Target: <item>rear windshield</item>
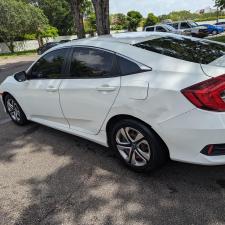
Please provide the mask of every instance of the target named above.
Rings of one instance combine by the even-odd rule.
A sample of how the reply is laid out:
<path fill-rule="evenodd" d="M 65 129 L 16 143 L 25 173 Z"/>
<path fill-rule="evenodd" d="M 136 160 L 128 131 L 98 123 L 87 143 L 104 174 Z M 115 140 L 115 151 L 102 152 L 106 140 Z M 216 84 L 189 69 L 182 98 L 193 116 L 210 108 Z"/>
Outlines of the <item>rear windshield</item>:
<path fill-rule="evenodd" d="M 134 46 L 150 51 L 154 52 L 179 59 L 196 63 L 207 64 L 218 66 L 225 67 L 225 45 L 217 43 L 206 41 L 208 40 L 196 40 L 179 36 L 181 37 L 173 37 L 155 37 L 151 40 L 150 40 L 136 44 Z"/>

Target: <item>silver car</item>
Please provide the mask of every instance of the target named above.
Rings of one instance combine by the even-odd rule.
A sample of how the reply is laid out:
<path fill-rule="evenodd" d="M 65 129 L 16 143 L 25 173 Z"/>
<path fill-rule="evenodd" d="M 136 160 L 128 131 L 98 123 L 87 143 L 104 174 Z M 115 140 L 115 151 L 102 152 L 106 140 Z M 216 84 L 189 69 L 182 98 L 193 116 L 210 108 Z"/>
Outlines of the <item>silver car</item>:
<path fill-rule="evenodd" d="M 150 26 L 146 26 L 144 29 L 144 31 L 149 32 L 165 32 L 179 34 L 179 31 L 172 27 L 172 26 L 165 24 L 157 24 L 159 25 Z"/>

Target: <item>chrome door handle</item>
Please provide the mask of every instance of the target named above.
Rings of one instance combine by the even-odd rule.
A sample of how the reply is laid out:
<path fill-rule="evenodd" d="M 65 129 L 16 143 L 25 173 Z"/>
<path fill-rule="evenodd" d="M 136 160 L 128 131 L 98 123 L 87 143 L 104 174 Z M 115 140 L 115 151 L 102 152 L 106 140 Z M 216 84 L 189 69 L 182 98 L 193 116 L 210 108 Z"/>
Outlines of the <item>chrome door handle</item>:
<path fill-rule="evenodd" d="M 117 88 L 112 86 L 106 85 L 102 85 L 104 86 L 97 87 L 96 90 L 99 91 L 107 91 L 108 92 L 117 90 L 115 89 Z"/>
<path fill-rule="evenodd" d="M 50 86 L 46 88 L 46 91 L 49 92 L 54 92 L 58 91 L 58 88 L 52 87 L 54 86 Z"/>

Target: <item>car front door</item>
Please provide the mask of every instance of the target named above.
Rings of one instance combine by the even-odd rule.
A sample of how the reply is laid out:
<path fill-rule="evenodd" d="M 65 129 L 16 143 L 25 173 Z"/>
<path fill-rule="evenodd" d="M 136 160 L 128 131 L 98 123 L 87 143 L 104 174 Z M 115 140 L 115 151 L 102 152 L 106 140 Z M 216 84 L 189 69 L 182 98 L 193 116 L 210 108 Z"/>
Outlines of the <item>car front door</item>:
<path fill-rule="evenodd" d="M 94 48 L 84 47 L 75 47 L 71 53 L 71 63 L 68 72 L 68 79 L 64 79 L 59 89 L 60 95 L 60 100 L 64 115 L 68 121 L 71 129 L 86 133 L 94 134 L 98 133 L 118 94 L 120 87 L 120 75 L 117 69 L 115 55 L 112 53 L 107 51 Z"/>
<path fill-rule="evenodd" d="M 59 87 L 61 83 L 63 75 L 63 71 L 65 66 L 67 54 L 69 50 L 65 48 L 63 49 L 55 50 L 44 55 L 29 69 L 28 74 L 28 79 L 24 83 L 23 92 L 21 92 L 21 99 L 25 108 L 25 112 L 27 113 L 31 120 L 48 125 L 53 126 L 69 127 L 68 123 L 64 117 L 61 108 L 59 100 Z"/>

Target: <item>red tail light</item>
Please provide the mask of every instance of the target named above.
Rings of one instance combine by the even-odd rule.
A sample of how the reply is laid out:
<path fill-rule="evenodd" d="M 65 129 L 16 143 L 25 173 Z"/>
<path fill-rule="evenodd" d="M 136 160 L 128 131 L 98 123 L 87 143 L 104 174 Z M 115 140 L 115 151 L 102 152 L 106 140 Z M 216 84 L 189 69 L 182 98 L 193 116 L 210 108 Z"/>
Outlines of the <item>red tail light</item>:
<path fill-rule="evenodd" d="M 193 104 L 197 107 L 202 109 L 221 112 L 221 111 L 225 111 L 225 75 L 222 75 L 217 77 L 208 79 L 208 80 L 198 83 L 190 87 L 181 90 L 182 94 Z"/>

